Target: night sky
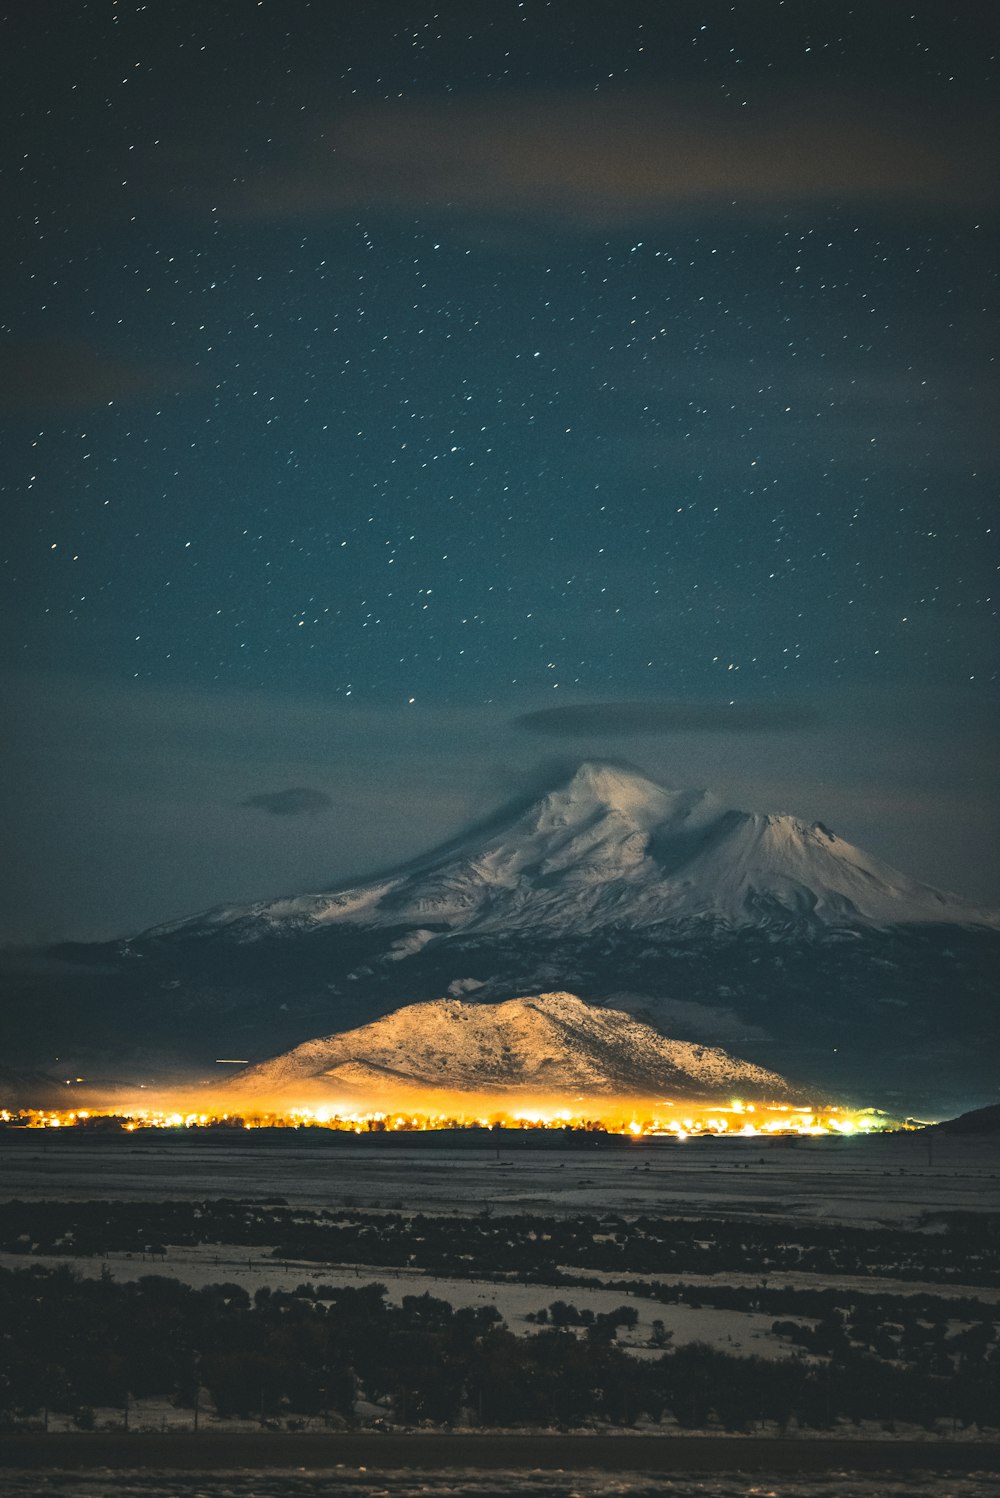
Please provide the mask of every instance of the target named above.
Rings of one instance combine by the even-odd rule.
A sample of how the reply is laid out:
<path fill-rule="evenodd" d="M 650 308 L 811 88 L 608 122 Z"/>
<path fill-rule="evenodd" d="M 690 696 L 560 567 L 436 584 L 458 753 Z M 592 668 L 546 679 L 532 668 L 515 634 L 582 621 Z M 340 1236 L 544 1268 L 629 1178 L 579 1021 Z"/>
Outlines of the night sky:
<path fill-rule="evenodd" d="M 1000 901 L 996 796 L 996 179 L 997 19 L 989 3 L 842 4 L 813 0 L 421 3 L 278 0 L 31 0 L 0 17 L 4 109 L 1 355 L 4 631 L 0 659 L 14 728 L 3 778 L 10 827 L 0 936 L 15 941 L 118 934 L 222 900 L 317 887 L 421 850 L 527 784 L 539 767 L 599 754 L 627 757 L 669 784 L 708 784 L 739 805 L 812 816 L 921 878 L 981 900 Z"/>

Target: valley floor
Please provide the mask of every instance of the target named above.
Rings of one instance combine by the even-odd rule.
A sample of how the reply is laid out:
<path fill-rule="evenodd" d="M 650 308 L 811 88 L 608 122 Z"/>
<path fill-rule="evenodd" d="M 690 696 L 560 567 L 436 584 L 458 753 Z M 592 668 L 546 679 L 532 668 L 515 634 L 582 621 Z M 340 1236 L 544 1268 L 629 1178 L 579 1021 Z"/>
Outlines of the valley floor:
<path fill-rule="evenodd" d="M 945 1389 L 928 1343 L 932 1323 L 943 1355 L 996 1362 L 1000 1296 L 992 1215 L 1000 1222 L 1000 1148 L 990 1140 L 905 1136 L 842 1140 L 635 1143 L 616 1150 L 450 1149 L 339 1144 L 116 1136 L 98 1141 L 38 1134 L 0 1144 L 0 1216 L 8 1219 L 0 1272 L 69 1264 L 84 1283 L 105 1276 L 124 1287 L 160 1275 L 197 1289 L 224 1282 L 247 1300 L 314 1287 L 304 1298 L 319 1314 L 349 1288 L 379 1282 L 391 1307 L 429 1295 L 459 1311 L 494 1308 L 519 1342 L 558 1322 L 535 1319 L 543 1309 L 570 1302 L 577 1336 L 624 1305 L 636 1314 L 613 1333 L 614 1346 L 653 1371 L 666 1346 L 740 1365 L 799 1378 L 828 1366 L 832 1348 L 809 1339 L 843 1323 L 855 1355 L 888 1357 L 893 1370 L 924 1365 Z M 1000 1485 L 999 1421 L 839 1419 L 782 1431 L 769 1419 L 750 1434 L 685 1430 L 671 1417 L 620 1433 L 557 1431 L 405 1430 L 387 1402 L 355 1406 L 355 1419 L 373 1430 L 332 1430 L 322 1417 L 282 1421 L 286 1430 L 263 1429 L 253 1413 L 223 1418 L 204 1405 L 200 1432 L 192 1432 L 192 1407 L 165 1397 L 133 1401 L 127 1434 L 118 1409 L 91 1411 L 97 1430 L 82 1432 L 71 1409 L 49 1413 L 48 1433 L 23 1428 L 6 1440 L 1 1490 L 12 1498 L 59 1492 L 62 1498 L 186 1498 L 223 1491 L 235 1498 L 323 1498 L 463 1494 L 483 1498 L 653 1498 L 744 1498 L 766 1492 L 777 1498 L 987 1498 Z M 545 1217 L 571 1238 L 572 1219 L 592 1219 L 595 1260 L 553 1261 L 549 1278 L 535 1266 L 492 1273 L 485 1261 L 454 1273 L 433 1256 L 477 1232 L 499 1252 L 516 1226 Z M 731 1260 L 711 1273 L 698 1269 L 715 1224 L 720 1245 L 736 1223 L 738 1237 L 773 1246 L 824 1245 L 831 1272 Z M 135 1220 L 156 1237 L 170 1202 L 182 1227 L 190 1216 L 207 1230 L 147 1252 L 136 1250 Z M 683 1259 L 655 1272 L 628 1267 L 665 1221 Z M 375 1264 L 339 1248 L 354 1224 L 367 1225 L 384 1258 Z M 945 1267 L 938 1250 L 957 1231 L 983 1247 Z M 880 1258 L 833 1271 L 861 1240 L 880 1244 Z M 101 1216 L 106 1238 L 88 1239 L 95 1201 L 122 1204 Z M 617 1241 L 624 1244 L 620 1267 L 590 1268 Z M 220 1237 L 225 1221 L 246 1222 L 246 1236 Z M 317 1233 L 332 1247 L 309 1258 Z M 836 1292 L 836 1309 L 809 1301 Z"/>
<path fill-rule="evenodd" d="M 540 1211 L 571 1214 L 606 1210 L 688 1216 L 706 1212 L 740 1216 L 771 1215 L 849 1223 L 913 1223 L 929 1211 L 1000 1212 L 1000 1140 L 939 1136 L 931 1145 L 921 1133 L 853 1139 L 823 1138 L 792 1141 L 689 1141 L 682 1145 L 643 1139 L 616 1150 L 504 1148 L 477 1150 L 308 1143 L 229 1143 L 138 1134 L 100 1140 L 52 1138 L 53 1131 L 40 1130 L 0 1140 L 0 1201 L 11 1198 L 195 1199 L 223 1195 L 258 1199 L 280 1195 L 291 1205 L 470 1213 Z"/>

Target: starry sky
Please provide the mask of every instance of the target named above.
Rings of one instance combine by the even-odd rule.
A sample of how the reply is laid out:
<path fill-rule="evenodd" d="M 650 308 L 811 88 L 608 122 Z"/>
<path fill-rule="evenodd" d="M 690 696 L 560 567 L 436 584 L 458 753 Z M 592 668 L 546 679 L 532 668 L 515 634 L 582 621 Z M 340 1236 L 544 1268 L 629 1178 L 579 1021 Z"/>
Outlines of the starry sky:
<path fill-rule="evenodd" d="M 996 176 L 997 22 L 989 4 L 820 0 L 465 1 L 193 0 L 34 0 L 0 15 L 4 107 L 1 362 L 4 629 L 0 660 L 11 723 L 3 788 L 9 847 L 0 937 L 15 942 L 119 934 L 223 900 L 315 887 L 421 851 L 553 767 L 592 755 L 624 756 L 669 784 L 709 784 L 736 804 L 812 816 L 919 877 L 979 900 L 1000 901 L 996 783 Z"/>

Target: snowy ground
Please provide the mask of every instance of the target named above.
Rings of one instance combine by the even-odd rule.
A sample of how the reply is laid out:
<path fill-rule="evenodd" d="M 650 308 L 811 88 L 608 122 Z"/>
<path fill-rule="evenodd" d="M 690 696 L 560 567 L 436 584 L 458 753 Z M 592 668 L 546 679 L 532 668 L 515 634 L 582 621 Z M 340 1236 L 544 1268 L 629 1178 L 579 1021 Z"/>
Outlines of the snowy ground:
<path fill-rule="evenodd" d="M 642 1141 L 621 1149 L 583 1150 L 447 1149 L 277 1145 L 253 1142 L 236 1146 L 157 1141 L 154 1137 L 97 1143 L 63 1142 L 40 1130 L 38 1139 L 0 1148 L 0 1198 L 194 1199 L 220 1196 L 277 1197 L 315 1207 L 393 1207 L 430 1212 L 535 1211 L 576 1213 L 592 1211 L 788 1216 L 847 1222 L 907 1224 L 934 1210 L 1000 1211 L 1000 1142 L 943 1138 L 930 1145 L 918 1135 L 846 1140 L 830 1138 L 797 1141 L 793 1147 L 772 1141 L 690 1142 L 680 1145 Z"/>
<path fill-rule="evenodd" d="M 935 1211 L 1000 1211 L 1000 1146 L 981 1141 L 920 1139 L 808 1140 L 791 1147 L 756 1141 L 661 1145 L 643 1142 L 618 1150 L 460 1150 L 280 1145 L 249 1141 L 238 1146 L 136 1139 L 93 1144 L 43 1136 L 0 1149 L 0 1202 L 13 1198 L 142 1200 L 275 1197 L 313 1208 L 397 1209 L 432 1213 L 603 1212 L 743 1216 L 907 1225 Z M 612 1476 L 605 1473 L 433 1472 L 379 1474 L 345 1468 L 326 1472 L 182 1473 L 2 1473 L 3 1498 L 286 1498 L 458 1498 L 661 1498 L 995 1498 L 1000 1478 L 986 1475 L 885 1477 L 840 1473 L 821 1476 Z M 381 1281 L 393 1301 L 425 1291 L 457 1305 L 495 1304 L 514 1332 L 525 1335 L 536 1329 L 524 1316 L 558 1299 L 604 1312 L 624 1303 L 623 1292 L 457 1280 L 407 1270 L 276 1262 L 242 1246 L 171 1247 L 166 1263 L 125 1255 L 69 1261 L 82 1274 L 98 1274 L 105 1265 L 121 1280 L 166 1272 L 194 1285 L 227 1279 L 248 1289 Z M 792 1349 L 770 1333 L 773 1317 L 633 1299 L 640 1325 L 618 1338 L 638 1356 L 659 1355 L 648 1346 L 653 1318 L 663 1320 L 675 1346 L 698 1339 L 730 1353 L 785 1358 Z M 192 1412 L 153 1400 L 129 1413 L 133 1428 L 189 1428 Z M 865 1279 L 865 1291 L 961 1293 L 960 1287 Z M 794 1285 L 854 1284 L 851 1280 L 784 1271 L 773 1282 Z M 759 1284 L 753 1270 L 710 1277 L 714 1284 Z M 971 1295 L 1000 1304 L 1000 1291 L 975 1288 Z M 2 1264 L 23 1267 L 26 1258 L 4 1254 Z M 30 1263 L 60 1262 L 33 1255 Z"/>

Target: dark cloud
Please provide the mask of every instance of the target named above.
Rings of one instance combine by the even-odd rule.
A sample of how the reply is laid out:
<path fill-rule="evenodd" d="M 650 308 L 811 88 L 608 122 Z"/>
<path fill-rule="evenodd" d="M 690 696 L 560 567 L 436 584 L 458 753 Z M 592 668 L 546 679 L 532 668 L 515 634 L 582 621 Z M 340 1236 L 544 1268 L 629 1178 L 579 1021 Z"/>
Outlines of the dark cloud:
<path fill-rule="evenodd" d="M 0 341 L 0 408 L 14 414 L 85 411 L 113 404 L 129 402 L 193 386 L 195 373 L 151 362 L 138 361 L 111 354 L 79 338 L 44 338 L 40 339 L 7 339 Z"/>
<path fill-rule="evenodd" d="M 260 793 L 240 801 L 241 806 L 266 812 L 272 815 L 286 817 L 292 816 L 315 815 L 329 808 L 332 804 L 331 798 L 323 792 L 307 787 L 293 787 L 281 791 Z"/>
<path fill-rule="evenodd" d="M 680 732 L 709 732 L 732 733 L 790 731 L 812 727 L 820 721 L 818 714 L 810 708 L 791 704 L 697 704 L 666 702 L 624 702 L 574 705 L 538 710 L 513 719 L 515 726 L 534 732 L 560 737 L 627 736 L 638 734 L 666 734 Z"/>
<path fill-rule="evenodd" d="M 936 109 L 929 98 L 887 100 L 872 93 L 823 90 L 725 101 L 700 89 L 678 87 L 597 95 L 593 91 L 525 92 L 358 107 L 327 116 L 306 138 L 287 131 L 266 168 L 254 175 L 234 174 L 221 159 L 208 181 L 201 161 L 202 185 L 218 212 L 244 220 L 274 220 L 342 212 L 453 210 L 485 219 L 506 218 L 593 228 L 711 206 L 767 213 L 819 202 L 981 206 L 996 195 L 980 148 L 984 122 Z"/>

